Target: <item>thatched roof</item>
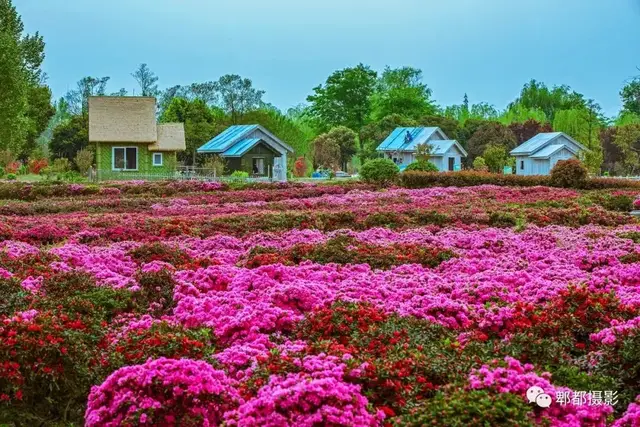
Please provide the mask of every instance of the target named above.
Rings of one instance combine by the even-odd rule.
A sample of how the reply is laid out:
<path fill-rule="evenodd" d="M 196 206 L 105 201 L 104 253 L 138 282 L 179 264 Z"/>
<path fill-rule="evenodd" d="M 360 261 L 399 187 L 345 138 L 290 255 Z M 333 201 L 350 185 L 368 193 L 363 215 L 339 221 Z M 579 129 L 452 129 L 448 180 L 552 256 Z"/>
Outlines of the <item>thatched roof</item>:
<path fill-rule="evenodd" d="M 148 147 L 149 151 L 183 151 L 186 149 L 185 132 L 183 123 L 166 123 L 157 125 L 157 132 L 158 138 L 157 142 Z"/>
<path fill-rule="evenodd" d="M 156 99 L 152 97 L 89 97 L 89 142 L 96 142 L 154 143 L 158 140 L 156 121 Z"/>

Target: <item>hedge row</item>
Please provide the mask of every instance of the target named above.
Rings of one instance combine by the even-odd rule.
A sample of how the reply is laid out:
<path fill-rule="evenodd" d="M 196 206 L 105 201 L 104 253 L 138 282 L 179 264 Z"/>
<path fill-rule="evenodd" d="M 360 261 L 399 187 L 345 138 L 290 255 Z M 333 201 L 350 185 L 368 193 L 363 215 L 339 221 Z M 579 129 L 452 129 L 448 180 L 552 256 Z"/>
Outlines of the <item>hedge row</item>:
<path fill-rule="evenodd" d="M 415 172 L 405 172 L 400 175 L 400 185 L 404 187 L 413 189 L 440 186 L 444 187 L 451 186 L 461 187 L 482 185 L 486 184 L 502 186 L 519 186 L 523 187 L 538 186 L 551 186 L 551 180 L 550 176 L 535 175 L 529 176 L 495 174 L 486 172 L 469 171 L 447 172 L 440 172 L 436 173 L 426 172 Z M 606 178 L 590 178 L 585 183 L 583 189 L 610 189 L 636 188 L 640 189 L 640 181 L 624 179 Z"/>

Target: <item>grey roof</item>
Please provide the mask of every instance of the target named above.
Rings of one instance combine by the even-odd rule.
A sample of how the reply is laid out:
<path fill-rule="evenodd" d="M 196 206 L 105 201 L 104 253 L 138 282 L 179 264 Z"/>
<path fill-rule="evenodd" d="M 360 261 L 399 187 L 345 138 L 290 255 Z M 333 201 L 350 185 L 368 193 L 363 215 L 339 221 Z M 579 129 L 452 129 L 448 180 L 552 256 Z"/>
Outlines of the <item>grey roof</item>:
<path fill-rule="evenodd" d="M 540 133 L 531 138 L 515 148 L 509 153 L 512 155 L 528 155 L 535 152 L 539 149 L 544 145 L 563 134 L 560 132 L 552 132 L 550 133 Z"/>
<path fill-rule="evenodd" d="M 427 142 L 432 135 L 436 132 L 443 132 L 437 127 L 398 127 L 377 147 L 377 151 L 415 151 L 415 146 L 418 144 Z M 407 132 L 411 135 L 412 139 L 408 142 L 404 139 Z"/>
<path fill-rule="evenodd" d="M 576 148 L 572 148 L 567 144 L 552 144 L 553 141 L 562 136 L 573 143 L 580 150 L 589 151 L 587 148 L 568 135 L 562 132 L 551 132 L 549 133 L 539 133 L 527 141 L 515 148 L 510 153 L 511 156 L 528 156 L 537 157 L 539 156 L 538 151 L 550 145 L 560 145 L 567 148 L 575 154 L 577 154 Z"/>
<path fill-rule="evenodd" d="M 463 156 L 467 156 L 467 153 L 461 145 L 455 140 L 433 140 L 428 142 L 432 147 L 431 156 L 437 157 L 442 156 L 453 146 L 455 145 L 462 154 Z"/>
<path fill-rule="evenodd" d="M 567 145 L 561 144 L 551 144 L 539 150 L 530 156 L 531 158 L 542 159 L 548 158 L 552 155 L 564 148 L 565 148 L 575 154 L 576 154 L 574 149 Z"/>
<path fill-rule="evenodd" d="M 263 141 L 273 149 L 278 152 L 283 153 L 287 151 L 293 152 L 292 148 L 283 142 L 259 125 L 237 125 L 231 126 L 208 142 L 197 149 L 197 153 L 218 153 L 225 157 L 229 156 L 234 157 L 241 156 L 254 146 L 260 141 Z M 248 135 L 257 129 L 269 138 L 265 139 L 257 138 L 248 138 Z M 274 140 L 276 144 L 272 143 L 270 140 Z"/>

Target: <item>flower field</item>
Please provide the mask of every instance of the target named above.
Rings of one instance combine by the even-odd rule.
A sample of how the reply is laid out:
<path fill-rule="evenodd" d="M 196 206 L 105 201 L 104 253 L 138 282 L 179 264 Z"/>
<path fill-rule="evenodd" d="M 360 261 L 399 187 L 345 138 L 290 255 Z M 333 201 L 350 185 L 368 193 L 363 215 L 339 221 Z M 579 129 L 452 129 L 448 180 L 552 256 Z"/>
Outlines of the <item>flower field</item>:
<path fill-rule="evenodd" d="M 630 190 L 578 191 L 544 187 L 523 188 L 488 186 L 381 190 L 359 183 L 332 185 L 289 184 L 231 188 L 217 184 L 133 182 L 107 186 L 25 186 L 0 193 L 0 271 L 0 422 L 11 425 L 162 426 L 382 426 L 463 425 L 640 426 L 640 225 L 628 213 L 638 192 Z M 547 409 L 527 400 L 527 389 L 537 385 L 554 400 Z"/>

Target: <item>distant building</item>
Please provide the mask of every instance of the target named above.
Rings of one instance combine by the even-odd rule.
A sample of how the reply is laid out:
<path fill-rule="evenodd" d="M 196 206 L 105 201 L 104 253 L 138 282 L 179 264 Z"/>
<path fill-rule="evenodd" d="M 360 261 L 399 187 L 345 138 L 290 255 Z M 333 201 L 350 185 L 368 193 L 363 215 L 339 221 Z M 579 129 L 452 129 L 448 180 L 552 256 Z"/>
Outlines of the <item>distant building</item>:
<path fill-rule="evenodd" d="M 175 172 L 177 163 L 176 152 L 186 150 L 184 127 L 182 123 L 156 124 L 156 99 L 152 97 L 90 97 L 88 106 L 89 120 L 89 142 L 95 146 L 96 154 L 97 177 L 101 179 L 120 178 L 128 176 L 135 177 L 154 176 L 168 176 Z"/>
<path fill-rule="evenodd" d="M 416 146 L 419 144 L 427 144 L 431 145 L 431 152 L 429 161 L 436 165 L 440 171 L 452 171 L 461 169 L 462 159 L 467 156 L 467 153 L 461 145 L 455 140 L 450 140 L 439 127 L 398 127 L 375 149 L 385 157 L 392 160 L 399 166 L 401 170 L 416 160 Z"/>
<path fill-rule="evenodd" d="M 292 148 L 260 125 L 238 125 L 230 127 L 199 148 L 196 152 L 206 154 L 217 154 L 226 161 L 226 172 L 243 171 L 254 177 L 269 177 L 281 181 L 286 181 L 287 159 L 287 154 L 293 152 Z"/>
<path fill-rule="evenodd" d="M 540 133 L 512 150 L 509 154 L 516 158 L 516 175 L 548 175 L 552 169 L 559 160 L 565 160 L 578 157 L 580 152 L 588 150 L 583 145 L 564 133 L 560 132 L 554 132 L 550 133 Z"/>

